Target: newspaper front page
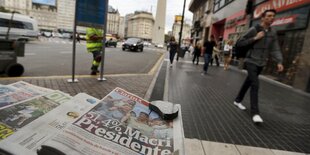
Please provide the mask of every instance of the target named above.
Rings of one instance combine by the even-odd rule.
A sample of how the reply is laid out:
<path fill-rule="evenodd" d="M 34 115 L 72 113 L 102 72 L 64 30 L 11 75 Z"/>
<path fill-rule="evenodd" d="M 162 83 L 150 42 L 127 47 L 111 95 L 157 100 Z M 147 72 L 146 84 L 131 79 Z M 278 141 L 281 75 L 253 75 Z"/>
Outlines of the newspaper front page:
<path fill-rule="evenodd" d="M 72 98 L 72 97 L 66 94 L 59 91 L 55 91 L 51 93 L 50 93 L 23 101 L 22 102 L 14 103 L 14 105 L 7 107 L 3 109 L 0 109 L 0 140 L 4 139 L 11 135 L 18 130 L 28 124 L 34 120 L 38 118 L 55 108 L 61 104 L 66 102 Z"/>
<path fill-rule="evenodd" d="M 142 154 L 149 155 L 160 155 L 183 154 L 183 134 L 180 117 L 173 121 L 164 121 L 154 112 L 150 111 L 148 107 L 149 103 L 141 98 L 126 91 L 120 88 L 116 88 L 93 108 L 82 116 L 61 132 L 45 143 L 44 145 L 54 148 L 68 155 L 84 154 L 91 155 L 119 154 L 130 155 Z"/>
<path fill-rule="evenodd" d="M 179 117 L 172 121 L 164 121 L 154 112 L 150 111 L 148 107 L 149 103 L 141 98 L 126 91 L 120 88 L 116 88 L 104 98 L 100 102 L 98 101 L 94 104 L 87 104 L 86 97 L 82 97 L 77 101 L 73 101 L 76 97 L 69 102 L 60 106 L 26 126 L 19 131 L 8 138 L 0 142 L 0 148 L 13 154 L 19 154 L 36 155 L 36 152 L 43 152 L 44 148 L 52 148 L 67 155 L 105 155 L 109 154 L 124 155 L 134 155 L 138 154 L 157 155 L 184 154 L 183 137 L 184 139 L 182 123 L 181 112 L 179 110 Z M 74 119 L 68 119 L 67 113 L 74 112 L 71 114 L 77 117 Z M 88 105 L 87 108 L 72 108 L 75 107 L 82 107 Z M 58 124 L 58 129 L 53 125 L 50 124 Z"/>
<path fill-rule="evenodd" d="M 22 81 L 18 81 L 18 82 L 13 83 L 8 86 L 12 86 L 26 91 L 31 92 L 33 92 L 31 93 L 37 95 L 41 95 L 55 91 L 47 88 L 36 86 L 26 82 Z"/>

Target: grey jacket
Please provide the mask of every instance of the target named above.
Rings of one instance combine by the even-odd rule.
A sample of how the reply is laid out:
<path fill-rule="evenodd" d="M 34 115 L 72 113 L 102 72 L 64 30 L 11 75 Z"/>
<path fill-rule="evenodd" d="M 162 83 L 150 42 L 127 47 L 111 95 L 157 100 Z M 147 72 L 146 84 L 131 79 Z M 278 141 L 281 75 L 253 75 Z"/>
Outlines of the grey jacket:
<path fill-rule="evenodd" d="M 269 28 L 266 32 L 265 30 L 265 35 L 262 39 L 258 40 L 255 41 L 254 38 L 258 32 L 256 30 L 260 31 L 264 28 L 259 25 L 254 26 L 256 27 L 251 27 L 242 37 L 239 44 L 242 46 L 246 46 L 252 44 L 254 44 L 252 49 L 250 49 L 247 53 L 245 60 L 245 62 L 249 62 L 257 65 L 258 66 L 265 66 L 269 56 L 271 54 L 272 58 L 278 63 L 282 63 L 283 58 L 280 49 L 278 42 L 277 35 L 275 31 L 271 28 Z"/>

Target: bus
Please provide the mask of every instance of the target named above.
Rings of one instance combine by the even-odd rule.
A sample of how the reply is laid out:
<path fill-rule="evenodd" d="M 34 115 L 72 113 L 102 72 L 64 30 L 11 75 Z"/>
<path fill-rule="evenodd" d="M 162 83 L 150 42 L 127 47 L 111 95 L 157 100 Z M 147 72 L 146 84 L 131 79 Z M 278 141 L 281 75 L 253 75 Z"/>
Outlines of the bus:
<path fill-rule="evenodd" d="M 34 19 L 28 16 L 15 13 L 6 13 L 0 12 L 0 38 L 5 39 L 7 34 L 8 29 L 10 26 L 9 36 L 8 34 L 8 39 L 12 40 L 16 40 L 25 41 L 33 40 L 37 39 L 39 34 L 37 21 Z M 12 16 L 13 14 L 13 18 L 12 20 Z"/>

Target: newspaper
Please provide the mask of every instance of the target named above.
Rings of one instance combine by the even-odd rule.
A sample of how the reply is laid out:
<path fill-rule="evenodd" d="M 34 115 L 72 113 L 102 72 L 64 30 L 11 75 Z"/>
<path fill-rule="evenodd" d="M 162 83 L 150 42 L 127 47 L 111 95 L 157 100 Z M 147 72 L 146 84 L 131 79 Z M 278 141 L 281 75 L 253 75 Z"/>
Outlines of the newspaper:
<path fill-rule="evenodd" d="M 81 101 L 84 97 L 74 104 L 63 104 L 47 114 L 29 124 L 8 138 L 0 142 L 0 148 L 13 154 L 19 154 L 36 155 L 36 151 L 40 152 L 44 152 L 44 148 L 52 148 L 68 155 L 102 155 L 106 154 L 127 155 L 134 155 L 138 154 L 155 155 L 160 154 L 164 155 L 173 154 L 184 154 L 183 138 L 184 138 L 182 125 L 181 110 L 178 118 L 172 121 L 164 121 L 154 112 L 150 111 L 148 107 L 149 103 L 141 98 L 126 91 L 120 88 L 116 88 L 99 102 L 90 105 L 79 111 L 75 108 L 75 111 L 73 106 L 82 107 L 87 103 Z M 70 111 L 75 112 L 76 119 L 69 120 L 67 115 Z M 60 128 L 50 126 L 55 123 L 60 124 Z"/>
<path fill-rule="evenodd" d="M 19 90 L 14 87 L 5 85 L 0 85 L 0 97 L 3 96 L 16 92 L 16 91 Z"/>
<path fill-rule="evenodd" d="M 37 155 L 36 151 L 40 148 L 43 143 L 61 131 L 67 126 L 78 119 L 78 117 L 90 110 L 95 104 L 99 102 L 99 100 L 95 98 L 84 93 L 80 93 L 75 96 L 65 103 L 62 104 L 48 113 L 35 120 L 14 134 L 4 140 L 0 141 L 0 148 L 12 154 L 29 155 Z"/>
<path fill-rule="evenodd" d="M 14 83 L 13 83 L 8 86 L 12 86 L 26 91 L 31 92 L 36 95 L 41 95 L 47 93 L 49 93 L 55 91 L 50 89 L 37 86 L 31 84 L 23 81 L 19 81 Z"/>
<path fill-rule="evenodd" d="M 59 91 L 54 91 L 54 92 L 44 95 L 29 99 L 22 102 L 15 103 L 13 106 L 8 107 L 4 109 L 0 109 L 0 140 L 4 139 L 11 135 L 16 131 L 28 124 L 34 120 L 45 114 L 61 104 L 66 102 L 72 98 L 72 97 Z"/>

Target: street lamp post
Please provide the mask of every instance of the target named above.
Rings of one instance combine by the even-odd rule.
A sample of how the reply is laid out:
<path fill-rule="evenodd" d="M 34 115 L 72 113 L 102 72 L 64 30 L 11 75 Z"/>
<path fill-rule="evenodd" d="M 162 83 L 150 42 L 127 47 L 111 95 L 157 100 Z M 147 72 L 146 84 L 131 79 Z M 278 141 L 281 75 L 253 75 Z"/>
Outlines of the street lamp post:
<path fill-rule="evenodd" d="M 184 0 L 183 9 L 181 22 L 181 26 L 179 34 L 179 48 L 177 56 L 177 62 L 179 60 L 179 56 L 181 48 L 182 33 L 183 29 L 184 16 L 185 10 L 186 0 Z"/>

